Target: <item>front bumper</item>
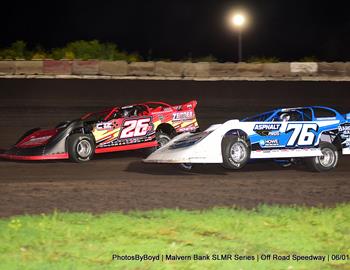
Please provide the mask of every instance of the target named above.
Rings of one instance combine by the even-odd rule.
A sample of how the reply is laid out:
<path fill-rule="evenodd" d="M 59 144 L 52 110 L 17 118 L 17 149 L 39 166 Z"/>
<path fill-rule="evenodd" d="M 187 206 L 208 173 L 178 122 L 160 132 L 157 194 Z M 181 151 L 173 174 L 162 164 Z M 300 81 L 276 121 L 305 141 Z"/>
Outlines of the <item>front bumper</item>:
<path fill-rule="evenodd" d="M 14 147 L 8 150 L 0 150 L 0 158 L 2 159 L 15 160 L 49 160 L 64 159 L 68 159 L 69 157 L 68 153 L 45 153 L 45 149 L 43 147 L 29 148 L 18 148 Z"/>

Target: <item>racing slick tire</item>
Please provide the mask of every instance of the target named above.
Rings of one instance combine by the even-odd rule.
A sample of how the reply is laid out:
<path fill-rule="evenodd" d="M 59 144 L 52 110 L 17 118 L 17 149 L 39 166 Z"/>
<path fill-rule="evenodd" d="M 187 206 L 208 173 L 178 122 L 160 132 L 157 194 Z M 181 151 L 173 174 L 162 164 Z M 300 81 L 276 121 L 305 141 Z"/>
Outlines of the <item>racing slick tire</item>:
<path fill-rule="evenodd" d="M 157 149 L 158 149 L 168 143 L 172 138 L 172 137 L 165 133 L 160 131 L 161 132 L 157 132 L 156 137 L 156 139 L 158 143 Z"/>
<path fill-rule="evenodd" d="M 318 172 L 324 172 L 329 171 L 336 167 L 338 163 L 339 159 L 339 154 L 337 148 L 332 144 L 328 142 L 320 142 L 320 147 L 323 154 L 323 156 L 319 156 L 308 158 L 305 160 L 307 167 L 313 171 Z"/>
<path fill-rule="evenodd" d="M 157 131 L 156 134 L 156 140 L 158 143 L 158 145 L 154 147 L 152 147 L 145 149 L 145 153 L 147 156 L 149 155 L 167 143 L 172 139 L 172 137 L 166 133 L 165 133 L 161 131 Z"/>
<path fill-rule="evenodd" d="M 245 166 L 248 161 L 250 157 L 250 153 L 251 151 L 248 143 L 243 138 L 235 136 L 227 136 L 223 138 L 222 145 L 222 154 L 223 162 L 222 166 L 227 169 L 240 169 Z"/>
<path fill-rule="evenodd" d="M 91 136 L 83 134 L 73 134 L 68 137 L 67 145 L 69 157 L 71 161 L 80 163 L 81 162 L 85 162 L 91 160 L 94 154 L 95 150 L 95 144 L 93 139 Z"/>

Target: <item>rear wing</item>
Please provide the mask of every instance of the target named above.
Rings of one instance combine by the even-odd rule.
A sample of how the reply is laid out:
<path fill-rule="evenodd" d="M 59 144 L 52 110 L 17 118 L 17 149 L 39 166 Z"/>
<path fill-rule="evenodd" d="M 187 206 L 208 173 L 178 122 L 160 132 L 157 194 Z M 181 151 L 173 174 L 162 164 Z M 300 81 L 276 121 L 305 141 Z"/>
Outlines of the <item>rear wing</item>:
<path fill-rule="evenodd" d="M 173 110 L 174 109 L 178 111 L 182 111 L 193 110 L 195 109 L 197 105 L 197 101 L 195 100 L 191 100 L 193 101 L 190 101 L 181 105 L 177 105 L 173 106 Z"/>

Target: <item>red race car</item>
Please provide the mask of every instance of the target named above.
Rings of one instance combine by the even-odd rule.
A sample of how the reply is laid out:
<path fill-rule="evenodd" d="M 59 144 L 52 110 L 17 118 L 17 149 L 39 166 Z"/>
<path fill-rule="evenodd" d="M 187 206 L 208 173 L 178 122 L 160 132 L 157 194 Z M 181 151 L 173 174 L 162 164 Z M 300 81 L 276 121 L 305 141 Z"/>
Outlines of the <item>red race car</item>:
<path fill-rule="evenodd" d="M 165 144 L 173 137 L 179 133 L 186 132 L 194 132 L 199 128 L 194 110 L 197 104 L 196 100 L 184 104 L 172 106 L 162 102 L 148 102 L 121 107 L 115 107 L 99 112 L 89 113 L 76 120 L 61 123 L 52 129 L 45 130 L 38 128 L 30 130 L 23 135 L 11 149 L 0 152 L 0 158 L 19 160 L 31 160 L 70 159 L 76 162 L 82 162 L 90 160 L 94 154 L 148 148 L 152 150 Z"/>

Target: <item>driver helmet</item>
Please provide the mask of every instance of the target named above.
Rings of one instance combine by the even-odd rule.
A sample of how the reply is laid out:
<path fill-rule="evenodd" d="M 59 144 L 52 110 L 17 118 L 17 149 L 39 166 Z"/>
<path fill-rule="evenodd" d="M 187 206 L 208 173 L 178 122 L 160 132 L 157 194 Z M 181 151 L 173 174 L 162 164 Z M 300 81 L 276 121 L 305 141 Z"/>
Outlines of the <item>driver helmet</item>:
<path fill-rule="evenodd" d="M 129 117 L 130 115 L 131 109 L 125 109 L 122 111 L 122 115 L 125 117 Z"/>
<path fill-rule="evenodd" d="M 290 119 L 290 115 L 288 113 L 284 113 L 280 115 L 280 120 L 284 122 L 291 120 Z"/>

